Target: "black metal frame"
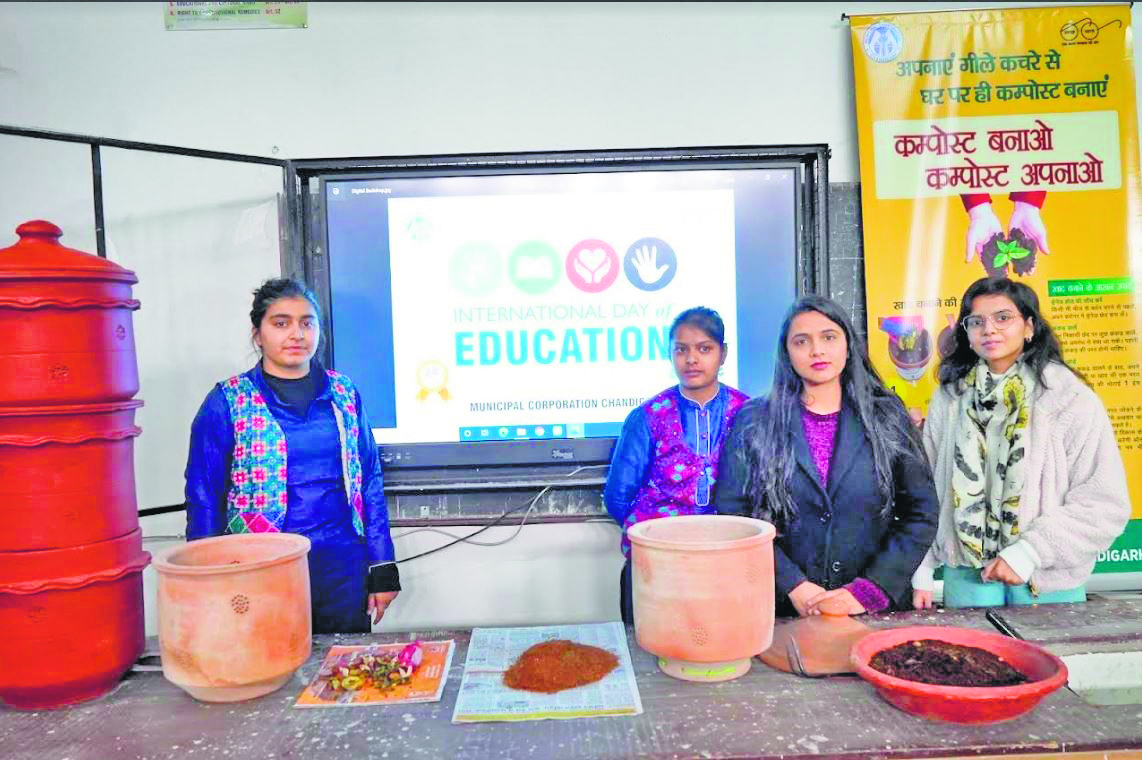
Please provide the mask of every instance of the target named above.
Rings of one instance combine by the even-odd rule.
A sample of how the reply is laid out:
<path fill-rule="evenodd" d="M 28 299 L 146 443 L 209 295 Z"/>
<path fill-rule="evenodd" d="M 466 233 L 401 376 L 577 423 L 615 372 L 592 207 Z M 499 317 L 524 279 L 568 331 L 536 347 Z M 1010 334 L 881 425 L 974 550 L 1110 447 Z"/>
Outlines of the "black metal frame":
<path fill-rule="evenodd" d="M 87 144 L 91 152 L 94 213 L 97 253 L 101 258 L 106 258 L 101 148 L 113 148 L 234 162 L 277 166 L 283 170 L 283 194 L 287 202 L 287 211 L 291 211 L 297 197 L 296 191 L 291 187 L 292 175 L 287 160 L 242 154 L 197 149 L 161 144 L 113 139 L 93 136 L 0 125 L 0 135 L 4 135 L 60 142 Z M 297 239 L 292 226 L 283 236 L 289 248 Z M 296 214 L 291 212 L 285 219 L 292 220 Z M 287 257 L 283 255 L 282 260 L 283 266 Z"/>

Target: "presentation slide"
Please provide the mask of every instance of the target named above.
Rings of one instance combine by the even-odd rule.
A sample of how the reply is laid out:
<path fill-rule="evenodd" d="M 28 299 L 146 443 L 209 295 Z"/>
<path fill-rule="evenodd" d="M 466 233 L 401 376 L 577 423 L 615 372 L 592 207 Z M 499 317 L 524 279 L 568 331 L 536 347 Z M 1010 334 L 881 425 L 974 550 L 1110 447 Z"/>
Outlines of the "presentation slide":
<path fill-rule="evenodd" d="M 773 169 L 504 175 L 326 182 L 334 364 L 358 382 L 376 437 L 380 443 L 459 442 L 616 436 L 629 410 L 674 383 L 669 327 L 678 313 L 698 304 L 717 310 L 724 320 L 729 351 L 721 380 L 754 395 L 768 389 L 779 319 L 794 296 L 795 244 L 793 172 Z"/>

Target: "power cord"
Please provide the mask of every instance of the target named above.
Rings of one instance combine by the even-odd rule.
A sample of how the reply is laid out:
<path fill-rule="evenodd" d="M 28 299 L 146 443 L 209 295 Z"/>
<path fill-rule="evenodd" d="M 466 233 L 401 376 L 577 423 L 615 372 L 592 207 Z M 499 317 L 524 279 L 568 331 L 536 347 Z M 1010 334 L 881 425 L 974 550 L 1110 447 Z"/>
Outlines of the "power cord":
<path fill-rule="evenodd" d="M 412 556 L 396 560 L 396 564 L 400 564 L 424 557 L 461 543 L 471 543 L 478 546 L 497 546 L 505 544 L 517 537 L 526 523 L 528 518 L 538 502 L 553 486 L 547 485 L 532 498 L 523 504 L 503 512 L 491 522 L 465 536 L 457 536 L 441 529 L 428 527 L 419 528 L 408 531 L 394 538 L 400 538 L 418 532 L 425 531 L 441 533 L 455 539 L 440 546 Z M 499 524 L 507 517 L 526 508 L 526 511 L 515 532 L 506 538 L 498 541 L 489 542 L 471 541 L 473 537 Z M 565 477 L 571 477 L 586 470 L 604 468 L 610 465 L 584 465 L 569 473 Z"/>
<path fill-rule="evenodd" d="M 493 547 L 505 544 L 515 539 L 521 532 L 529 517 L 541 498 L 552 489 L 553 485 L 547 485 L 533 497 L 519 506 L 505 511 L 489 523 L 465 536 L 458 536 L 438 528 L 428 527 L 415 528 L 393 537 L 394 540 L 420 532 L 436 532 L 454 539 L 438 547 L 403 559 L 396 560 L 396 564 L 400 564 L 424 557 L 461 543 L 470 543 L 477 546 Z M 511 535 L 501 540 L 484 542 L 471 540 L 476 536 L 485 531 L 500 524 L 505 518 L 526 508 L 526 512 L 515 530 Z M 159 540 L 186 540 L 184 535 L 143 536 L 143 542 Z M 610 465 L 584 465 L 567 474 L 566 477 L 570 478 L 586 470 L 606 468 Z"/>

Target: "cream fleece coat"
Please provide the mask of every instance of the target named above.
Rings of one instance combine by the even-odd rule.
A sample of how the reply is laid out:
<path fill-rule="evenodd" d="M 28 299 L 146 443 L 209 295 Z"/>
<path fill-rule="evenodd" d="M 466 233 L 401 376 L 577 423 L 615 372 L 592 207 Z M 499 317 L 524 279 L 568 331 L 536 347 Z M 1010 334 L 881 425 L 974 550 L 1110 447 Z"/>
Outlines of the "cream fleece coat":
<path fill-rule="evenodd" d="M 1108 415 L 1099 397 L 1062 364 L 1050 363 L 1043 372 L 1043 383 L 1037 388 L 1030 413 L 1025 483 L 1019 506 L 1020 539 L 1000 553 L 1016 573 L 1042 591 L 1064 590 L 1083 585 L 1090 575 L 1099 552 L 1106 550 L 1122 532 L 1132 513 L 1124 466 Z M 941 386 L 930 403 L 923 435 L 924 446 L 932 466 L 940 502 L 940 515 L 936 540 L 912 580 L 916 590 L 931 590 L 933 570 L 940 565 L 970 566 L 961 553 L 953 522 L 951 480 L 958 413 L 957 397 Z"/>

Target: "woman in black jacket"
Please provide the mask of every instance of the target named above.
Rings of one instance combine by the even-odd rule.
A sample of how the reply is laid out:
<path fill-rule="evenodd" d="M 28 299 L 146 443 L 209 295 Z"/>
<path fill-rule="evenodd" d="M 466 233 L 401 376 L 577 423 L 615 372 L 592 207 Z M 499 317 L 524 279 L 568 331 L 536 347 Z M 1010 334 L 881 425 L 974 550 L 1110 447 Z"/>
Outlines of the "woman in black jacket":
<path fill-rule="evenodd" d="M 791 307 L 781 327 L 773 385 L 768 396 L 749 401 L 738 415 L 723 455 L 723 472 L 715 491 L 715 504 L 721 514 L 753 516 L 773 523 L 779 532 L 774 546 L 777 615 L 816 615 L 823 600 L 836 598 L 850 615 L 910 606 L 910 578 L 935 537 L 939 503 L 918 433 L 899 398 L 887 387 L 869 361 L 866 348 L 842 310 L 831 300 L 818 296 L 804 296 Z"/>

